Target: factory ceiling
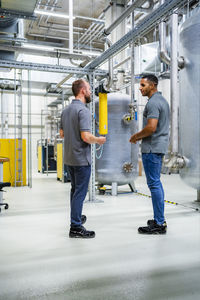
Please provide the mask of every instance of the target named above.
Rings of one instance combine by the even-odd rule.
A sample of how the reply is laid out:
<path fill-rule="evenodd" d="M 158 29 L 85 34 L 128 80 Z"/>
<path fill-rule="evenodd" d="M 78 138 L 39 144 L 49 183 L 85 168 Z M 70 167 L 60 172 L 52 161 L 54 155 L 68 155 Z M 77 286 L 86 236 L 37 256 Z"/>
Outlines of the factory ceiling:
<path fill-rule="evenodd" d="M 93 55 L 104 50 L 104 43 L 99 37 L 105 26 L 105 15 L 102 11 L 109 5 L 109 1 L 105 0 L 72 0 L 72 10 L 69 11 L 69 0 L 0 0 L 0 28 L 4 27 L 5 30 L 0 30 L 0 50 L 6 50 L 6 47 L 11 46 L 15 52 L 16 51 L 23 52 L 20 48 L 25 48 L 24 52 L 26 53 L 32 49 L 34 55 L 36 50 L 47 51 L 55 50 L 55 46 L 58 51 L 69 49 L 70 31 L 70 12 L 73 17 L 73 46 L 74 52 L 81 53 L 79 50 L 83 50 L 93 52 Z M 9 31 L 5 27 L 2 23 L 13 18 L 17 19 L 17 15 L 21 20 L 23 17 L 23 32 L 9 32 L 9 36 L 5 38 L 5 32 Z M 45 45 L 54 48 L 50 49 L 51 48 L 44 49 Z M 44 47 L 40 49 L 36 49 L 38 45 Z M 10 37 L 10 35 L 15 36 L 15 39 Z"/>

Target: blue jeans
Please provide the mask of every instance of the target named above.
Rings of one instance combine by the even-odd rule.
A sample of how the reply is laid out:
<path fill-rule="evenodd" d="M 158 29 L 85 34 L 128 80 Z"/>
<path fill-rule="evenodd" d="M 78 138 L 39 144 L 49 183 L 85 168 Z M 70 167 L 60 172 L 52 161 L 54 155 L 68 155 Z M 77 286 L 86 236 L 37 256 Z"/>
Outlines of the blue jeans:
<path fill-rule="evenodd" d="M 154 215 L 154 219 L 157 223 L 157 224 L 161 225 L 163 224 L 165 219 L 164 216 L 164 192 L 160 178 L 162 164 L 162 160 L 163 154 L 157 153 L 142 153 L 142 159 L 146 177 L 148 187 L 149 187 L 151 194 L 153 207 Z"/>
<path fill-rule="evenodd" d="M 68 166 L 68 170 L 70 174 L 71 180 L 71 193 L 70 197 L 71 211 L 71 227 L 77 227 L 82 225 L 81 220 L 82 210 L 84 201 L 87 193 L 88 187 L 91 171 L 91 167 L 92 166 L 89 165 L 85 166 Z"/>

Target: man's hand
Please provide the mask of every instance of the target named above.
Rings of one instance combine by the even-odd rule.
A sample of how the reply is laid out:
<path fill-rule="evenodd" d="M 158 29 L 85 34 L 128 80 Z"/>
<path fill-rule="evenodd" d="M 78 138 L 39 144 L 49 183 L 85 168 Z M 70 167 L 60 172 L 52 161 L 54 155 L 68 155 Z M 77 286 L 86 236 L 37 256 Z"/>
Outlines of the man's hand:
<path fill-rule="evenodd" d="M 81 137 L 83 141 L 90 144 L 94 144 L 98 143 L 100 145 L 104 144 L 106 142 L 106 138 L 102 136 L 98 137 L 95 136 L 89 132 L 82 131 L 81 133 Z"/>
<path fill-rule="evenodd" d="M 60 135 L 60 138 L 64 138 L 64 133 L 63 129 L 60 129 L 60 133 L 59 131 Z"/>
<path fill-rule="evenodd" d="M 136 142 L 140 139 L 137 138 L 137 134 L 134 134 L 134 136 L 133 134 L 129 140 L 130 143 L 135 143 L 136 145 Z"/>
<path fill-rule="evenodd" d="M 106 137 L 100 136 L 99 138 L 98 136 L 98 141 L 96 142 L 100 145 L 104 144 L 106 141 Z"/>
<path fill-rule="evenodd" d="M 158 122 L 158 119 L 148 119 L 147 124 L 141 131 L 136 133 L 137 134 L 132 135 L 129 141 L 129 142 L 137 144 L 136 143 L 136 142 L 146 137 L 150 136 L 156 131 Z"/>

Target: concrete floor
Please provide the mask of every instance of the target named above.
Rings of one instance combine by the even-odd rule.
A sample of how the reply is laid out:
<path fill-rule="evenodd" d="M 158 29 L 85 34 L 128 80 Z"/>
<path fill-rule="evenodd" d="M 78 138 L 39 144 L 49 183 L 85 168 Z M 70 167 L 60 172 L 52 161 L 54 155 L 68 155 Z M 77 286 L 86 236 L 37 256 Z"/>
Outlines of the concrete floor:
<path fill-rule="evenodd" d="M 69 192 L 70 184 L 64 184 L 56 181 L 56 174 L 47 175 L 36 175 L 33 180 L 33 188 L 9 188 L 4 195 L 10 206 L 9 210 L 2 210 L 0 217 L 0 300 L 15 299 L 24 299 L 111 300 L 157 300 L 174 299 L 179 300 L 200 299 L 200 212 L 178 205 L 166 204 L 166 217 L 168 225 L 168 231 L 166 235 L 150 236 L 139 235 L 136 227 L 144 225 L 147 219 L 152 218 L 152 212 L 151 199 L 126 192 L 115 197 L 107 195 L 97 197 L 105 203 L 85 203 L 83 212 L 89 217 L 85 227 L 96 231 L 96 238 L 91 240 L 73 239 L 68 239 L 69 221 Z M 162 179 L 166 193 L 166 199 L 186 205 L 199 207 L 194 201 L 196 197 L 196 191 L 185 185 L 180 179 L 178 175 L 163 175 Z M 139 177 L 136 182 L 138 191 L 149 194 L 144 177 Z M 120 191 L 129 191 L 128 186 L 120 187 Z"/>

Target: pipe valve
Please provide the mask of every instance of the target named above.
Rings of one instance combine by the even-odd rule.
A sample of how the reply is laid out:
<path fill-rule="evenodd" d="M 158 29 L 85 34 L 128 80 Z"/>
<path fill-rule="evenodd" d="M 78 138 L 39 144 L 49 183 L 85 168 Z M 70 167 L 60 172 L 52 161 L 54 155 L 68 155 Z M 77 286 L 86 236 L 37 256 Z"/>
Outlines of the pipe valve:
<path fill-rule="evenodd" d="M 128 162 L 126 162 L 125 164 L 124 162 L 123 169 L 126 173 L 129 173 L 133 171 L 133 164 Z"/>

